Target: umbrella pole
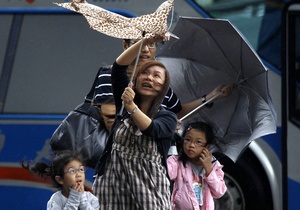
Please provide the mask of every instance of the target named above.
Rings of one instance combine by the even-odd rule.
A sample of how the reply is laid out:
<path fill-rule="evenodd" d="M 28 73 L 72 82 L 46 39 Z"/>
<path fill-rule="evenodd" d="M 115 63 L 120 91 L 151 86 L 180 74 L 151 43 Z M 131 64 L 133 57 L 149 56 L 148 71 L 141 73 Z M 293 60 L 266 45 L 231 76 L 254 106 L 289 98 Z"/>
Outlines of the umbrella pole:
<path fill-rule="evenodd" d="M 137 58 L 135 61 L 134 69 L 131 76 L 130 81 L 128 85 L 129 87 L 129 84 L 133 81 L 134 75 L 135 74 L 138 62 L 141 51 L 143 45 L 144 37 L 142 37 L 141 42 L 138 53 Z"/>
<path fill-rule="evenodd" d="M 201 108 L 207 104 L 209 104 L 211 102 L 221 94 L 221 92 L 219 93 L 208 100 L 204 103 L 197 107 L 193 110 L 184 116 L 179 120 L 183 121 L 184 120 L 194 113 Z"/>
<path fill-rule="evenodd" d="M 128 87 L 133 80 L 134 76 L 134 74 L 135 74 L 138 62 L 142 47 L 143 46 L 144 36 L 143 36 L 141 40 L 140 46 L 139 49 L 135 62 L 134 68 L 128 85 Z M 124 104 L 122 104 L 122 106 L 120 110 L 119 115 L 122 115 L 124 108 Z"/>

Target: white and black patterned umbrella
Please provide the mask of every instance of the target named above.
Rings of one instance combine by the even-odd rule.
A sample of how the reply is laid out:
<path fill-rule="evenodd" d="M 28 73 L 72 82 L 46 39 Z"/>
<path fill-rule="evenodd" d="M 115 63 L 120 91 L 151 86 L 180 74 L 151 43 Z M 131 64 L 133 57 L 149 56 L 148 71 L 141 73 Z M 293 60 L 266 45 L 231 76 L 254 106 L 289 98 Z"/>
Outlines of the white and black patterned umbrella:
<path fill-rule="evenodd" d="M 179 38 L 167 42 L 158 50 L 157 59 L 163 63 L 171 73 L 171 85 L 174 90 L 183 103 L 198 99 L 205 94 L 211 91 L 216 87 L 223 84 L 229 84 L 233 83 L 238 84 L 231 96 L 215 101 L 212 109 L 204 109 L 199 113 L 192 114 L 184 118 L 183 124 L 192 121 L 206 121 L 213 125 L 216 130 L 216 135 L 218 139 L 218 146 L 222 149 L 217 149 L 235 161 L 253 140 L 266 135 L 271 134 L 276 132 L 276 114 L 268 90 L 267 69 L 262 63 L 258 56 L 240 32 L 227 20 L 222 20 L 184 17 L 180 17 L 173 31 Z"/>

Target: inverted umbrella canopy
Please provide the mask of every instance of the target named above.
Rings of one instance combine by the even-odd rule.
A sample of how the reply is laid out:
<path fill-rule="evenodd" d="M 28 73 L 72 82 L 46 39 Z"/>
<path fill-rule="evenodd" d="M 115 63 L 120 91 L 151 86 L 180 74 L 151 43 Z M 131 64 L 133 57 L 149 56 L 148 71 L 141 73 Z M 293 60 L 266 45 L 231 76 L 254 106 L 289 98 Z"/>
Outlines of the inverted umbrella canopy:
<path fill-rule="evenodd" d="M 164 2 L 158 7 L 156 11 L 150 14 L 144 15 L 138 17 L 132 18 L 128 18 L 113 12 L 104 9 L 95 5 L 87 3 L 85 0 L 74 0 L 70 3 L 54 3 L 57 5 L 76 12 L 81 14 L 85 17 L 89 24 L 91 28 L 97 31 L 112 37 L 124 39 L 141 39 L 145 33 L 145 38 L 153 37 L 157 35 L 163 36 L 168 35 L 168 30 L 167 21 L 168 15 L 171 10 L 173 6 L 173 0 L 168 0 Z"/>
<path fill-rule="evenodd" d="M 240 32 L 227 20 L 180 17 L 173 31 L 180 39 L 167 42 L 158 50 L 157 59 L 163 63 L 170 72 L 171 78 L 171 85 L 174 90 L 183 103 L 192 101 L 198 99 L 219 85 L 235 83 L 237 86 L 231 95 L 214 102 L 213 108 L 209 109 L 204 109 L 200 112 L 192 115 L 188 118 L 183 120 L 183 124 L 196 121 L 204 121 L 212 124 L 216 130 L 216 134 L 218 141 L 218 147 L 214 147 L 214 151 L 219 151 L 226 155 L 235 162 L 252 141 L 265 135 L 271 134 L 276 132 L 276 114 L 268 90 L 267 70 L 257 55 Z"/>

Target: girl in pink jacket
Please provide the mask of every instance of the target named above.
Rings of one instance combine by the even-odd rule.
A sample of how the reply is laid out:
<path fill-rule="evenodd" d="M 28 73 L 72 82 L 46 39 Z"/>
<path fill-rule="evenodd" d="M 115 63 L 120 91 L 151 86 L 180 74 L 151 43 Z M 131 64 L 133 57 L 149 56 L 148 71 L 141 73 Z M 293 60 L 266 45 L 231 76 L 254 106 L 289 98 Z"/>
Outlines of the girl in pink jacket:
<path fill-rule="evenodd" d="M 222 165 L 213 156 L 209 149 L 209 145 L 214 144 L 214 134 L 212 128 L 208 124 L 201 122 L 194 122 L 196 123 L 191 123 L 183 133 L 182 151 L 179 151 L 179 156 L 170 156 L 167 161 L 168 167 L 169 178 L 174 181 L 173 190 L 171 200 L 172 206 L 172 210 L 214 210 L 214 203 L 213 198 L 220 198 L 226 193 L 227 188 L 223 179 L 225 174 L 222 170 Z"/>

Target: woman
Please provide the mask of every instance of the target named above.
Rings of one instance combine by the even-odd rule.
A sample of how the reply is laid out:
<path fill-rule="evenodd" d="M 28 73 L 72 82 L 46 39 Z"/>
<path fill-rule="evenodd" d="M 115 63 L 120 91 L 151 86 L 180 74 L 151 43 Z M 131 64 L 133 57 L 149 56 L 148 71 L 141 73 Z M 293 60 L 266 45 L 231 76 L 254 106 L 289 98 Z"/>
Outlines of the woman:
<path fill-rule="evenodd" d="M 119 113 L 123 103 L 125 108 L 121 118 L 116 120 L 105 154 L 100 161 L 100 167 L 93 186 L 93 191 L 96 196 L 99 197 L 100 209 L 170 209 L 170 183 L 167 176 L 166 161 L 167 153 L 172 141 L 175 131 L 177 123 L 177 118 L 175 114 L 161 107 L 161 103 L 170 85 L 170 79 L 169 74 L 164 65 L 156 61 L 148 61 L 143 63 L 138 70 L 134 85 L 132 84 L 128 87 L 129 80 L 126 70 L 128 66 L 135 58 L 138 53 L 139 47 L 143 42 L 143 47 L 148 47 L 148 44 L 154 42 L 150 38 L 143 41 L 139 41 L 130 47 L 119 56 L 113 65 L 112 76 L 113 94 L 115 98 L 117 113 Z"/>

